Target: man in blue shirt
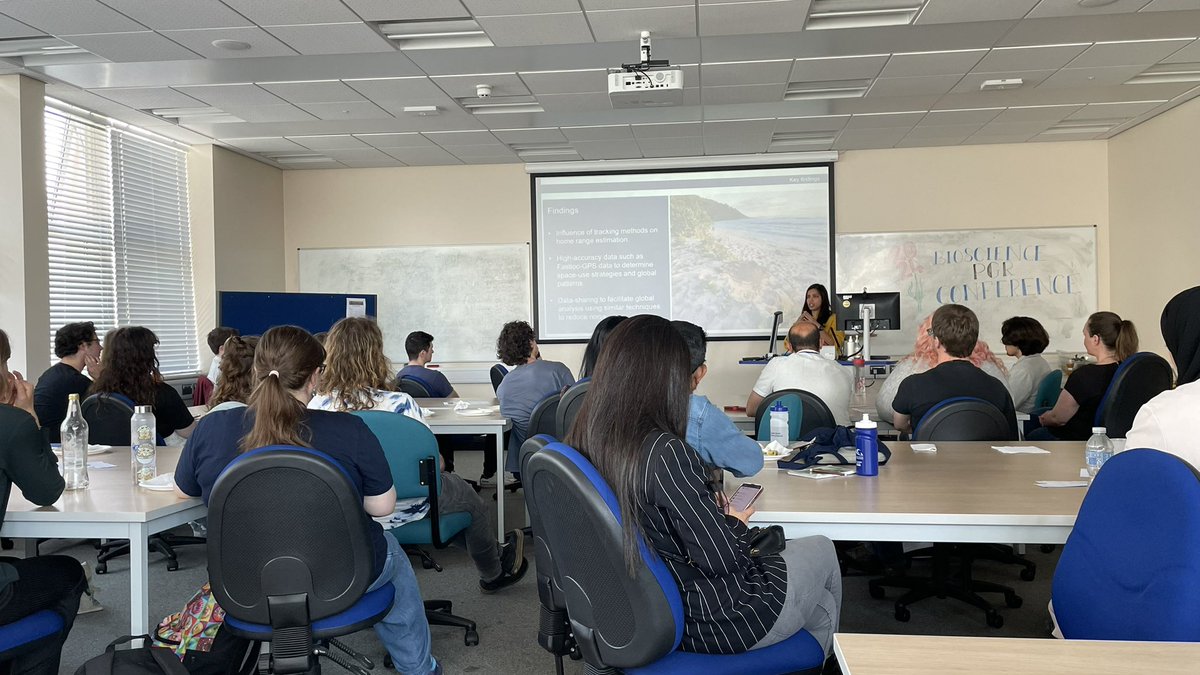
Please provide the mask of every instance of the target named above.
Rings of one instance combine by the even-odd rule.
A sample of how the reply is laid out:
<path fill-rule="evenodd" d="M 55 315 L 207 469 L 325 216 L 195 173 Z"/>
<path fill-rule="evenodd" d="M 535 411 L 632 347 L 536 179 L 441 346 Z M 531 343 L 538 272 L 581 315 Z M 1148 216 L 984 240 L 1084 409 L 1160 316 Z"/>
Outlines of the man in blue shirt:
<path fill-rule="evenodd" d="M 407 336 L 405 343 L 405 349 L 410 360 L 406 366 L 400 370 L 397 376 L 397 380 L 407 377 L 415 380 L 423 386 L 433 398 L 441 398 L 456 397 L 457 395 L 445 375 L 438 371 L 429 368 L 425 365 L 432 361 L 433 351 L 433 336 L 423 331 L 414 331 Z"/>
<path fill-rule="evenodd" d="M 693 393 L 690 398 L 686 441 L 707 463 L 728 470 L 736 476 L 743 477 L 754 475 L 762 469 L 764 463 L 762 450 L 758 443 L 739 430 L 728 417 L 705 397 Z M 683 337 L 688 346 L 691 358 L 693 392 L 707 373 L 706 356 L 706 336 L 702 328 L 691 323 L 682 321 L 672 321 L 672 325 Z"/>

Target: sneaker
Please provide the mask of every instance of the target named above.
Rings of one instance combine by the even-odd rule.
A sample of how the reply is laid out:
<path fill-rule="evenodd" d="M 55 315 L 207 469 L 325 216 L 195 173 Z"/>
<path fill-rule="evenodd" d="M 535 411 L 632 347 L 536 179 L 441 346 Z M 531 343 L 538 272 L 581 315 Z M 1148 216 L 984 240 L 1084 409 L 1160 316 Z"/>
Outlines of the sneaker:
<path fill-rule="evenodd" d="M 515 583 L 523 577 L 528 568 L 528 564 L 523 555 L 524 543 L 524 535 L 521 529 L 514 529 L 506 534 L 505 543 L 501 545 L 500 557 L 502 573 L 496 578 L 490 581 L 480 580 L 480 588 L 483 593 L 489 594 Z"/>
<path fill-rule="evenodd" d="M 479 480 L 479 485 L 482 487 L 496 487 L 496 477 L 494 474 L 490 476 L 482 476 Z M 504 484 L 506 488 L 517 484 L 520 482 L 513 473 L 505 471 L 504 474 Z"/>
<path fill-rule="evenodd" d="M 491 581 L 480 580 L 480 588 L 483 593 L 490 594 L 516 583 L 523 577 L 528 568 L 528 563 L 524 558 L 520 558 L 519 567 L 515 570 L 511 572 L 505 572 L 495 579 Z"/>

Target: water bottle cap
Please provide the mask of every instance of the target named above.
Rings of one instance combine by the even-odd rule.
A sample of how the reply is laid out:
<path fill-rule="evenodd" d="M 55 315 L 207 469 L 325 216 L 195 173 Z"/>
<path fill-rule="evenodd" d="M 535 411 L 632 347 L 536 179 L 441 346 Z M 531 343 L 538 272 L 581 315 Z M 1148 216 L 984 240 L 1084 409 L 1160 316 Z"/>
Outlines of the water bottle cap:
<path fill-rule="evenodd" d="M 1106 428 L 1104 427 L 1093 427 L 1092 429 L 1092 433 L 1095 434 L 1106 434 Z"/>
<path fill-rule="evenodd" d="M 868 414 L 864 412 L 862 419 L 856 422 L 855 425 L 856 428 L 865 428 L 869 429 L 873 428 L 877 428 L 877 423 L 871 420 Z"/>
<path fill-rule="evenodd" d="M 146 405 L 136 405 L 135 408 L 135 414 L 149 413 L 153 412 L 152 411 L 152 406 Z"/>
<path fill-rule="evenodd" d="M 770 412 L 787 412 L 788 410 L 782 403 L 781 401 L 776 401 L 772 407 Z"/>

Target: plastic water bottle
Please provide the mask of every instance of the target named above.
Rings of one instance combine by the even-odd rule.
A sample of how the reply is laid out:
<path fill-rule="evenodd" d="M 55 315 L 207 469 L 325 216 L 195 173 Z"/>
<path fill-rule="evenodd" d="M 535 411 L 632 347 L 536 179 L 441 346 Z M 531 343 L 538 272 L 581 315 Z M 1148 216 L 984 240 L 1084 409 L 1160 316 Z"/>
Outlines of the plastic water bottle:
<path fill-rule="evenodd" d="M 60 427 L 61 443 L 63 458 L 63 474 L 66 490 L 76 490 L 87 489 L 90 485 L 87 468 L 87 449 L 89 433 L 88 425 L 83 418 L 78 394 L 70 394 L 67 415 Z"/>
<path fill-rule="evenodd" d="M 780 401 L 776 401 L 770 410 L 769 425 L 769 437 L 771 441 L 777 442 L 786 447 L 789 442 L 789 411 Z"/>
<path fill-rule="evenodd" d="M 151 406 L 138 405 L 131 419 L 131 461 L 133 481 L 135 485 L 156 478 L 156 420 Z"/>
<path fill-rule="evenodd" d="M 1106 461 L 1112 457 L 1114 453 L 1113 444 L 1106 434 L 1106 427 L 1092 427 L 1092 435 L 1085 445 L 1085 459 L 1088 472 L 1090 476 L 1095 476 Z"/>
<path fill-rule="evenodd" d="M 864 413 L 862 419 L 855 423 L 856 467 L 856 474 L 863 476 L 878 476 L 878 432 L 877 423 L 871 420 L 868 415 Z"/>

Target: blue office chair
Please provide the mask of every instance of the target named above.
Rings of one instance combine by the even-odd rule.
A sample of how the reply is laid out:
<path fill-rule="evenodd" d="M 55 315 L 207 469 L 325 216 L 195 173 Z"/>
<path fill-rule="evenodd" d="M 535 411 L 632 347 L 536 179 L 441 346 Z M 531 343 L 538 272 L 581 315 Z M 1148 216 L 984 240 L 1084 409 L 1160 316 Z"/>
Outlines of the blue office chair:
<path fill-rule="evenodd" d="M 569 387 L 561 396 L 556 413 L 556 432 L 555 437 L 560 439 L 565 438 L 583 406 L 588 391 L 591 383 L 591 378 L 587 378 Z M 534 435 L 531 430 L 526 436 Z"/>
<path fill-rule="evenodd" d="M 756 410 L 754 426 L 756 440 L 763 441 L 770 441 L 770 409 L 776 402 L 780 402 L 788 409 L 789 417 L 789 426 L 788 441 L 793 442 L 800 439 L 803 433 L 809 426 L 804 424 L 808 407 L 812 406 L 814 410 L 819 410 L 810 401 L 809 406 L 805 406 L 806 399 L 816 399 L 811 393 L 796 389 L 784 389 L 773 392 L 763 399 Z M 825 413 L 829 413 L 829 426 L 833 426 L 832 415 L 822 403 Z"/>
<path fill-rule="evenodd" d="M 536 405 L 531 413 L 527 431 L 527 439 L 540 434 L 545 434 L 557 438 L 559 434 L 557 424 L 557 413 L 561 397 L 561 393 L 555 393 L 545 398 Z"/>
<path fill-rule="evenodd" d="M 1060 395 L 1062 388 L 1063 374 L 1060 369 L 1054 369 L 1041 379 L 1035 397 L 1034 407 L 1043 411 L 1049 410 L 1055 405 Z"/>
<path fill-rule="evenodd" d="M 589 462 L 571 447 L 539 437 L 541 447 L 531 452 L 525 462 L 527 502 L 532 516 L 536 512 L 535 535 L 545 544 L 548 555 L 537 555 L 540 591 L 542 576 L 558 579 L 576 643 L 591 672 L 615 668 L 629 675 L 676 673 L 736 674 L 819 673 L 825 661 L 821 646 L 805 631 L 770 647 L 732 655 L 710 655 L 678 651 L 684 624 L 682 599 L 675 581 L 664 563 L 639 539 L 640 561 L 634 577 L 626 569 L 620 511 L 615 495 Z M 554 565 L 552 570 L 543 569 L 547 563 Z"/>
<path fill-rule="evenodd" d="M 1162 392 L 1171 389 L 1173 382 L 1173 371 L 1165 359 L 1151 352 L 1137 352 L 1121 362 L 1097 410 L 1093 425 L 1105 427 L 1109 438 L 1124 438 L 1132 426 L 1136 414 L 1145 403 Z"/>
<path fill-rule="evenodd" d="M 500 364 L 494 364 L 489 371 L 490 378 L 494 391 L 497 391 L 500 384 L 509 371 L 506 367 Z"/>
<path fill-rule="evenodd" d="M 1010 419 L 996 406 L 982 399 L 971 397 L 954 397 L 942 401 L 930 409 L 915 425 L 912 436 L 914 441 L 1013 441 L 1018 439 L 1015 416 Z"/>
<path fill-rule="evenodd" d="M 414 376 L 407 375 L 397 380 L 397 388 L 402 392 L 407 394 L 413 398 L 431 398 L 430 387 L 422 380 Z"/>
<path fill-rule="evenodd" d="M 50 610 L 42 610 L 0 627 L 0 665 L 41 646 L 45 641 L 54 639 L 60 635 L 65 625 L 61 616 Z"/>
<path fill-rule="evenodd" d="M 253 641 L 271 641 L 271 673 L 320 673 L 318 657 L 324 655 L 361 675 L 374 667 L 371 661 L 334 639 L 372 626 L 390 610 L 395 593 L 391 583 L 367 593 L 374 577 L 368 516 L 363 509 L 363 498 L 341 466 L 326 454 L 311 449 L 279 445 L 246 452 L 228 465 L 216 482 L 209 498 L 208 524 L 212 545 L 207 548 L 210 585 L 215 598 L 226 613 L 224 629 Z M 357 663 L 329 653 L 327 645 L 337 647 Z"/>
<path fill-rule="evenodd" d="M 442 568 L 420 546 L 431 545 L 438 549 L 445 548 L 453 538 L 471 525 L 471 515 L 465 512 L 441 513 L 438 502 L 441 485 L 441 473 L 438 466 L 438 447 L 436 438 L 426 425 L 405 415 L 384 411 L 361 411 L 352 413 L 361 418 L 379 441 L 387 458 L 398 499 L 425 498 L 429 504 L 428 516 L 387 531 L 399 544 L 421 556 L 423 567 L 441 572 Z M 447 600 L 426 600 L 425 605 L 427 619 L 430 624 L 463 628 L 465 645 L 478 645 L 479 638 L 475 621 L 452 614 L 452 602 Z"/>
<path fill-rule="evenodd" d="M 1180 458 L 1153 449 L 1132 449 L 1118 454 L 1106 462 L 1089 487 L 1059 561 L 1052 584 L 1052 602 L 1058 623 L 1066 639 L 1200 642 L 1200 513 L 1200 472 Z"/>

